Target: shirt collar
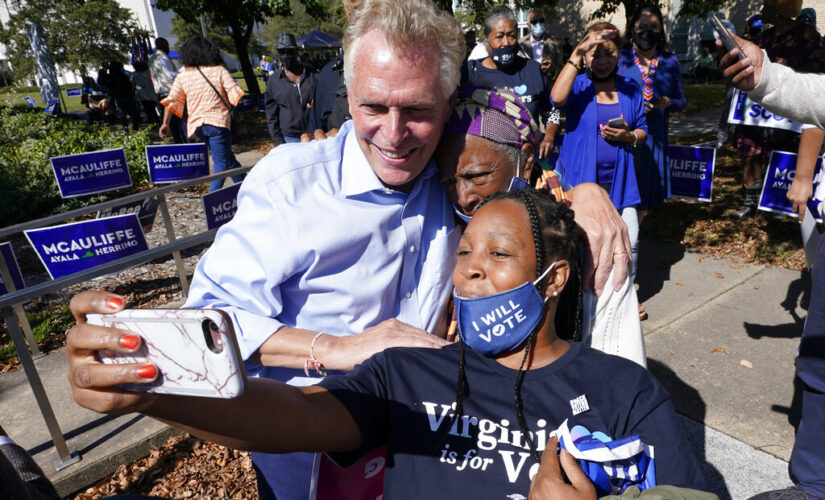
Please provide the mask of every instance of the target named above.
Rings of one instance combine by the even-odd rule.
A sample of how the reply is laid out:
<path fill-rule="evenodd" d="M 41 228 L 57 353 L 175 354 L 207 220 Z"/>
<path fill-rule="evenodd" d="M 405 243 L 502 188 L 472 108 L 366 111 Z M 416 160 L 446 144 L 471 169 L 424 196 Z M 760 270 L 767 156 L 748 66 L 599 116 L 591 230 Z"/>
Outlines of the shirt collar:
<path fill-rule="evenodd" d="M 400 193 L 385 186 L 374 172 L 357 141 L 356 133 L 350 120 L 342 126 L 342 131 L 349 124 L 343 148 L 342 165 L 342 192 L 345 197 L 349 197 L 373 191 L 382 192 L 386 194 Z M 435 163 L 431 158 L 425 168 L 417 178 L 410 195 L 414 195 L 419 190 L 423 181 L 435 175 L 436 170 Z"/>

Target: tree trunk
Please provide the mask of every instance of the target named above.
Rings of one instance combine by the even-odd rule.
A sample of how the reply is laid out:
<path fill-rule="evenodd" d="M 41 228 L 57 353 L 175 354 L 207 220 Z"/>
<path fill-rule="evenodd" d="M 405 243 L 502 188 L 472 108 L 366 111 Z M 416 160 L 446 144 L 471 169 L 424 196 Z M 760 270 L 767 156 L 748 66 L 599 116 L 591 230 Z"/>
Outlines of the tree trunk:
<path fill-rule="evenodd" d="M 257 109 L 260 96 L 260 91 L 254 70 L 249 58 L 248 49 L 248 44 L 252 33 L 253 23 L 248 24 L 244 30 L 239 23 L 235 22 L 230 25 L 230 29 L 235 47 L 237 56 L 250 94 L 252 98 L 253 109 Z"/>

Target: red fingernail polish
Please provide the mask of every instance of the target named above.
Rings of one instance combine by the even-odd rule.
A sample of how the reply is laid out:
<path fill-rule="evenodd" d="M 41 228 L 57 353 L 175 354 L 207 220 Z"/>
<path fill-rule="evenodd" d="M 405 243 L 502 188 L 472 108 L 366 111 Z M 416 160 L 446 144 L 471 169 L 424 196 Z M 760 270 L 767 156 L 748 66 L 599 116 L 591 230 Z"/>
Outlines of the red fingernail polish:
<path fill-rule="evenodd" d="M 113 298 L 108 299 L 106 303 L 108 308 L 113 310 L 117 309 L 122 306 L 123 302 L 121 298 L 115 297 L 111 297 Z"/>
<path fill-rule="evenodd" d="M 151 365 L 146 365 L 142 367 L 137 370 L 137 374 L 140 378 L 149 379 L 154 379 L 157 374 L 157 370 L 155 366 L 150 364 Z"/>
<path fill-rule="evenodd" d="M 122 337 L 121 337 L 119 342 L 121 346 L 125 348 L 130 350 L 135 349 L 138 345 L 140 341 L 139 336 L 135 335 L 127 335 Z"/>

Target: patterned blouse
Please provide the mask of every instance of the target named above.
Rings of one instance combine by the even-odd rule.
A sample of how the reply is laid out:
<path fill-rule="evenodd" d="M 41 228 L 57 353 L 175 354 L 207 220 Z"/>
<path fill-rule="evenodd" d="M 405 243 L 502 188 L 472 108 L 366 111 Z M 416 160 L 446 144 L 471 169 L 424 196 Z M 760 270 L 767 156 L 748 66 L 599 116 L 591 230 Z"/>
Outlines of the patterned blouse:
<path fill-rule="evenodd" d="M 199 126 L 206 124 L 229 129 L 231 122 L 231 116 L 229 111 L 219 98 L 213 89 L 196 68 L 187 66 L 177 75 L 168 96 L 160 102 L 177 116 L 182 118 L 185 105 L 188 113 L 187 124 L 187 134 L 190 138 L 195 137 L 195 132 Z M 205 66 L 200 68 L 203 73 L 220 93 L 225 102 L 232 106 L 236 106 L 244 94 L 243 90 L 239 87 L 227 69 L 222 66 Z"/>

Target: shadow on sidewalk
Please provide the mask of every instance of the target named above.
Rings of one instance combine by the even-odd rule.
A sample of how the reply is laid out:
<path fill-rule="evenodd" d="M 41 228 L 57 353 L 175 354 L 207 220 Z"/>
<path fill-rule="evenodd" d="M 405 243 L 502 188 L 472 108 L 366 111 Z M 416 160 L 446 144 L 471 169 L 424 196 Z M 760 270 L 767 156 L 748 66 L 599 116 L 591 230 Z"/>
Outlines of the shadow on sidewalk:
<path fill-rule="evenodd" d="M 669 393 L 676 409 L 679 413 L 701 424 L 705 421 L 706 405 L 700 395 L 699 391 L 684 382 L 665 364 L 654 359 L 648 358 L 648 369 L 662 384 Z M 686 433 L 695 454 L 700 462 L 702 473 L 706 482 L 707 489 L 719 496 L 720 500 L 730 500 L 731 496 L 723 476 L 713 465 L 708 462 L 705 444 L 704 425 L 696 426 L 703 430 L 699 433 Z"/>
<path fill-rule="evenodd" d="M 639 285 L 637 293 L 638 300 L 643 303 L 660 292 L 664 288 L 664 283 L 670 280 L 670 271 L 672 266 L 681 260 L 685 254 L 685 250 L 683 246 L 677 244 L 651 240 L 646 238 L 640 238 L 639 245 L 639 267 L 637 271 L 636 281 Z"/>

